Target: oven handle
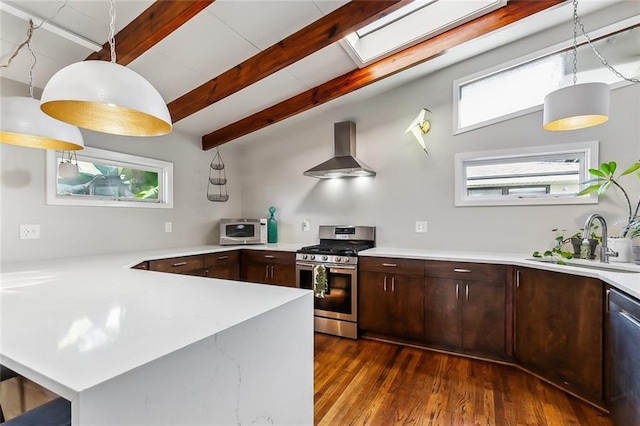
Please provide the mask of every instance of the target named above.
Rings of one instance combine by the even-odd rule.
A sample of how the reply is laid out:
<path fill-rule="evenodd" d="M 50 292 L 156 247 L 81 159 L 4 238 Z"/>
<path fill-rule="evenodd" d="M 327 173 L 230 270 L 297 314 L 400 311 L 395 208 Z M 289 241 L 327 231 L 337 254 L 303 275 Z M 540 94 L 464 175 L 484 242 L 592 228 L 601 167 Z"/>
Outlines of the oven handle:
<path fill-rule="evenodd" d="M 328 269 L 333 272 L 337 269 L 350 270 L 354 270 L 357 268 L 354 266 L 345 265 L 331 264 L 324 264 L 324 266 Z M 316 264 L 304 263 L 296 263 L 296 267 L 297 266 L 312 268 Z"/>

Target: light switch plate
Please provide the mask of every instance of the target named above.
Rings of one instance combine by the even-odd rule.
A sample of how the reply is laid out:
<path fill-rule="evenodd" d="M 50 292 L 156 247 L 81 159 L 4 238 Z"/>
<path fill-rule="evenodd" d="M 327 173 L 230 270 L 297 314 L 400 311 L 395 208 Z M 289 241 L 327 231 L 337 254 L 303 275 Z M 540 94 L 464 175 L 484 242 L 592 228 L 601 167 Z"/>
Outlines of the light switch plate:
<path fill-rule="evenodd" d="M 426 233 L 427 231 L 427 222 L 425 221 L 416 221 L 415 224 L 415 232 L 418 233 Z"/>
<path fill-rule="evenodd" d="M 305 232 L 309 232 L 310 230 L 310 220 L 305 219 L 302 223 L 302 230 Z"/>
<path fill-rule="evenodd" d="M 172 222 L 165 222 L 165 232 L 167 233 L 171 233 L 172 231 Z"/>
<path fill-rule="evenodd" d="M 32 239 L 39 239 L 40 237 L 40 226 L 36 224 L 32 224 L 30 225 L 20 225 L 20 238 L 21 240 Z"/>

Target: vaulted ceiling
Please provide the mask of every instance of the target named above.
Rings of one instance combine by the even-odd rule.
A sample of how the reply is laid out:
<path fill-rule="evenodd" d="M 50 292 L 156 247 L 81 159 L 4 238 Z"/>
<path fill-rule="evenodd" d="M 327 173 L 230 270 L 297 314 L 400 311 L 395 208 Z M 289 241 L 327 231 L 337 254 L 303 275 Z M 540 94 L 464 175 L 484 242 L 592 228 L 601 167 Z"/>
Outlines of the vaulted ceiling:
<path fill-rule="evenodd" d="M 557 13 L 562 0 L 511 0 L 501 8 L 367 65 L 359 68 L 338 42 L 346 35 L 405 4 L 406 0 L 370 1 L 364 0 L 208 0 L 186 1 L 117 0 L 116 5 L 116 62 L 131 68 L 146 78 L 160 91 L 167 103 L 176 128 L 202 137 L 203 149 L 209 149 L 293 116 L 425 63 L 439 61 L 441 67 L 478 53 L 478 48 L 460 49 L 473 41 L 484 40 L 484 51 L 572 18 L 564 2 L 562 14 Z M 28 24 L 5 9 L 13 6 L 41 18 L 53 17 L 49 23 L 104 47 L 96 52 L 44 28 L 37 29 L 31 43 L 37 59 L 34 75 L 35 86 L 43 87 L 52 75 L 66 65 L 82 60 L 110 60 L 110 51 L 106 41 L 109 30 L 109 2 L 105 0 L 36 0 L 7 2 L 2 0 L 0 55 L 3 64 L 25 38 Z M 0 71 L 0 76 L 27 83 L 31 56 L 23 49 L 10 66 Z"/>

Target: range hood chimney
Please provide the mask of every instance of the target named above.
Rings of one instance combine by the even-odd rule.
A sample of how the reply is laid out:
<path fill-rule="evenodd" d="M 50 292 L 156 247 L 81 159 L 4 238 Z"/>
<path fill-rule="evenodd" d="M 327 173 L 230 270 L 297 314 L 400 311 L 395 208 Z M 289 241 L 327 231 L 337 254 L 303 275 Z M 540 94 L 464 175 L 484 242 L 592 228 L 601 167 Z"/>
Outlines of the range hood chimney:
<path fill-rule="evenodd" d="M 334 135 L 335 153 L 334 157 L 304 172 L 304 175 L 321 179 L 368 176 L 375 176 L 376 172 L 374 171 L 360 160 L 355 157 L 356 147 L 356 126 L 354 122 L 348 121 L 343 122 L 334 123 Z"/>

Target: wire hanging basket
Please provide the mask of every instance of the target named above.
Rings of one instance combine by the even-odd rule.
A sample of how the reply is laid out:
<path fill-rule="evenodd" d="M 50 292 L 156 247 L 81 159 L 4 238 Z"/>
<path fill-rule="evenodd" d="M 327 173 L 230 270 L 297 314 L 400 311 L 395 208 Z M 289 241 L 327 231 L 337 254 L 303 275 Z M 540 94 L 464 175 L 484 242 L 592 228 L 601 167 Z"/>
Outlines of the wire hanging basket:
<path fill-rule="evenodd" d="M 224 202 L 228 201 L 229 197 L 226 186 L 227 182 L 225 167 L 224 163 L 218 149 L 216 149 L 216 153 L 210 164 L 208 185 L 207 192 L 207 200 L 214 202 Z"/>

